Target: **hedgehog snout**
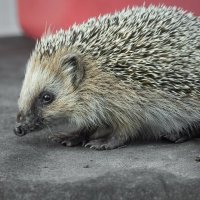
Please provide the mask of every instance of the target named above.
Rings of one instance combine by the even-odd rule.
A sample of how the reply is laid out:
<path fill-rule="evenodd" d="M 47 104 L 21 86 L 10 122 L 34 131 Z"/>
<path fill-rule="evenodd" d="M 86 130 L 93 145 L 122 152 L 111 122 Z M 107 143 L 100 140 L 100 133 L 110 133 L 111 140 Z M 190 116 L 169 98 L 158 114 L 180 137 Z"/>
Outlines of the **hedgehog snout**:
<path fill-rule="evenodd" d="M 23 136 L 30 132 L 41 129 L 42 128 L 42 124 L 43 124 L 42 118 L 38 118 L 40 117 L 34 115 L 30 113 L 25 115 L 21 112 L 20 112 L 17 114 L 16 123 L 14 130 L 13 130 L 16 135 L 19 136 Z"/>
<path fill-rule="evenodd" d="M 22 136 L 26 135 L 27 131 L 26 132 L 25 128 L 22 128 L 24 127 L 20 124 L 16 125 L 16 126 L 13 131 L 14 131 L 14 133 L 18 136 Z"/>
<path fill-rule="evenodd" d="M 13 130 L 16 135 L 19 136 L 24 136 L 27 132 L 23 126 L 22 123 L 24 120 L 24 114 L 23 116 L 22 112 L 19 112 L 17 115 L 16 120 L 16 124 L 14 130 Z"/>

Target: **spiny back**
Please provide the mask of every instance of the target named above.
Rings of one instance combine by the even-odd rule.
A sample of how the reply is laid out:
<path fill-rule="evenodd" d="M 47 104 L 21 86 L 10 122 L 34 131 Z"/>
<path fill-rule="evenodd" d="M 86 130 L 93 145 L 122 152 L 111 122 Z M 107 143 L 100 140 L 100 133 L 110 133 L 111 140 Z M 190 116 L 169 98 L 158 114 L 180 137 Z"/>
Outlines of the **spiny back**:
<path fill-rule="evenodd" d="M 75 25 L 66 31 L 62 30 L 53 35 L 44 36 L 36 45 L 35 51 L 41 56 L 52 56 L 55 51 L 63 47 L 73 47 L 86 55 L 89 55 L 97 61 L 99 67 L 111 73 L 126 83 L 131 84 L 140 89 L 147 88 L 166 90 L 177 95 L 186 95 L 200 93 L 200 23 L 199 18 L 195 17 L 190 13 L 187 13 L 179 9 L 170 7 L 168 8 L 163 6 L 157 7 L 151 6 L 147 8 L 141 7 L 123 10 L 112 15 L 106 15 L 102 16 L 97 19 L 93 18 L 79 26 Z"/>

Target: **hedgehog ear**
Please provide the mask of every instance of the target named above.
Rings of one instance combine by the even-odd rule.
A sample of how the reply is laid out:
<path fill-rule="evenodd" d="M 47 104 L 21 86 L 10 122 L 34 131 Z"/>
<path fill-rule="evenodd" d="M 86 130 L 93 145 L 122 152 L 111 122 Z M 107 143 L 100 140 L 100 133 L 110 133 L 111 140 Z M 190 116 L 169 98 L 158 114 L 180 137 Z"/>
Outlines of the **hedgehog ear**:
<path fill-rule="evenodd" d="M 74 84 L 76 88 L 82 80 L 84 75 L 84 68 L 82 63 L 81 60 L 80 56 L 77 54 L 68 54 L 68 55 L 63 57 L 61 60 L 61 66 L 71 77 L 72 84 Z"/>

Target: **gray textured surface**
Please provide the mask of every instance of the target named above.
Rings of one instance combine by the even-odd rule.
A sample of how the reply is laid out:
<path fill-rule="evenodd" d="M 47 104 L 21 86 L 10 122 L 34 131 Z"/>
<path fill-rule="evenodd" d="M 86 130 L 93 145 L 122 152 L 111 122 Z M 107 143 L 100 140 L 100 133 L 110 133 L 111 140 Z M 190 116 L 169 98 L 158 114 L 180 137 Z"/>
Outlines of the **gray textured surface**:
<path fill-rule="evenodd" d="M 85 200 L 106 199 L 129 199 L 144 200 L 142 199 L 196 200 L 200 200 L 200 164 L 193 159 L 200 153 L 200 139 L 195 139 L 182 144 L 158 143 L 137 143 L 126 148 L 108 151 L 96 151 L 80 147 L 76 148 L 67 148 L 59 145 L 48 140 L 48 131 L 29 134 L 21 138 L 14 135 L 12 131 L 17 110 L 17 98 L 20 89 L 25 63 L 33 46 L 33 42 L 22 38 L 13 38 L 9 39 L 0 40 L 0 199 L 18 200 L 29 199 L 81 199 Z"/>

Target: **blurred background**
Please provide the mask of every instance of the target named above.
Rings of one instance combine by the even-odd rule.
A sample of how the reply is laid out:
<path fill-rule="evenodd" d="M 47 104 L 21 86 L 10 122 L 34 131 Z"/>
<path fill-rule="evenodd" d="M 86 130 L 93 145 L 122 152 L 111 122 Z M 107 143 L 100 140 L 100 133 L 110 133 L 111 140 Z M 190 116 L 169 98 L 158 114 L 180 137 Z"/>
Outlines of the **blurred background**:
<path fill-rule="evenodd" d="M 142 5 L 145 3 L 146 7 L 150 4 L 158 5 L 159 4 L 163 4 L 173 6 L 177 6 L 194 13 L 196 15 L 200 15 L 200 11 L 199 0 L 145 0 L 83 0 L 85 1 L 77 0 L 0 0 L 0 37 L 25 35 L 34 38 L 40 37 L 43 32 L 50 26 L 52 30 L 56 30 L 62 28 L 66 29 L 74 23 L 81 23 L 91 17 L 94 17 L 103 14 L 113 12 L 117 10 L 120 10 L 128 6 L 133 6 Z"/>
<path fill-rule="evenodd" d="M 0 0 L 0 37 L 9 36 L 21 35 L 22 33 L 19 23 L 18 19 L 19 19 L 17 12 L 17 1 L 15 0 Z"/>

